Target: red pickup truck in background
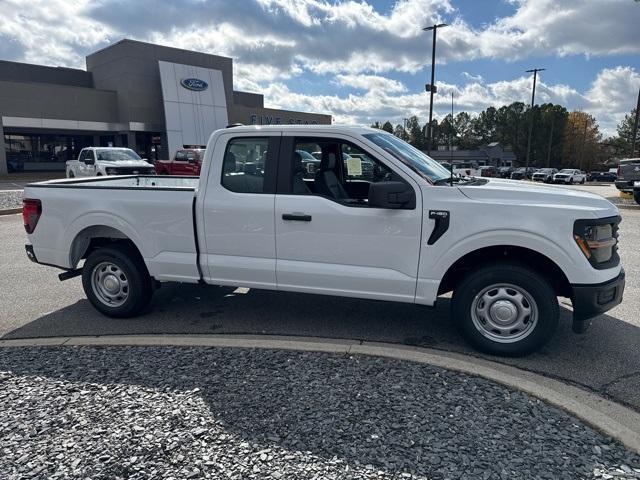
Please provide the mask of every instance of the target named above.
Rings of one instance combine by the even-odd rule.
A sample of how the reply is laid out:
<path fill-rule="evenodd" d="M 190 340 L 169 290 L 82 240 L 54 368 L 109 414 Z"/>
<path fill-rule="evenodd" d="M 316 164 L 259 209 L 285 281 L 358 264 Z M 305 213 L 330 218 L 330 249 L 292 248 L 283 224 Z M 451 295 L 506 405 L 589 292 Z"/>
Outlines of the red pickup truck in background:
<path fill-rule="evenodd" d="M 175 157 L 171 160 L 159 160 L 155 162 L 155 167 L 157 175 L 174 175 L 199 176 L 204 155 L 205 149 L 181 149 L 176 151 Z"/>

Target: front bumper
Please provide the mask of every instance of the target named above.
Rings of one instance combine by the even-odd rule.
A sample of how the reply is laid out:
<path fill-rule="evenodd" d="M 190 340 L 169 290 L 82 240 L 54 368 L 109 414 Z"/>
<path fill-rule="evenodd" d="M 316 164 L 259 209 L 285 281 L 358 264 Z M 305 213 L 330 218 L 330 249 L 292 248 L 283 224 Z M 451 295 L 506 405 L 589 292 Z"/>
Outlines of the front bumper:
<path fill-rule="evenodd" d="M 625 285 L 625 273 L 623 268 L 618 277 L 601 284 L 590 285 L 580 284 L 576 284 L 572 285 L 573 293 L 572 304 L 573 302 L 573 319 L 572 330 L 576 333 L 582 333 L 586 331 L 590 325 L 592 318 L 609 310 L 621 303 Z"/>

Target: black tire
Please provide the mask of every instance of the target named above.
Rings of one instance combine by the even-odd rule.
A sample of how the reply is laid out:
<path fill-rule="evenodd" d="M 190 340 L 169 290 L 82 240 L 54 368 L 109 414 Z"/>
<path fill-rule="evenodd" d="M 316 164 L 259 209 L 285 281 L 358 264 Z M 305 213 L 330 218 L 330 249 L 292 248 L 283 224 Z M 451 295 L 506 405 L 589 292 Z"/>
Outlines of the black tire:
<path fill-rule="evenodd" d="M 464 278 L 454 291 L 452 302 L 452 312 L 453 320 L 464 338 L 478 350 L 495 355 L 506 356 L 522 356 L 530 353 L 540 348 L 553 334 L 557 326 L 559 317 L 559 306 L 556 293 L 547 279 L 530 268 L 518 264 L 505 262 L 486 266 L 474 270 Z M 528 330 L 528 334 L 520 339 L 515 339 L 510 343 L 503 343 L 488 337 L 491 333 L 476 326 L 472 314 L 472 310 L 476 305 L 476 296 L 489 287 L 498 284 L 510 284 L 526 292 L 534 302 L 537 309 L 537 323 Z"/>
<path fill-rule="evenodd" d="M 107 316 L 117 318 L 126 318 L 138 315 L 150 302 L 153 292 L 152 280 L 144 263 L 137 250 L 128 245 L 114 245 L 114 246 L 99 248 L 90 253 L 83 266 L 82 277 L 83 288 L 88 299 L 97 310 Z M 115 272 L 121 272 L 126 282 L 126 299 L 120 304 L 108 305 L 94 289 L 92 279 L 95 271 L 98 276 L 97 269 L 108 272 L 111 267 L 104 267 L 107 263 L 115 266 Z"/>
<path fill-rule="evenodd" d="M 633 197 L 636 203 L 640 205 L 640 190 L 634 190 L 633 195 Z"/>
<path fill-rule="evenodd" d="M 75 176 L 71 170 L 68 175 L 68 178 L 75 178 Z"/>
<path fill-rule="evenodd" d="M 583 184 L 585 184 L 586 180 L 583 178 L 580 183 Z"/>

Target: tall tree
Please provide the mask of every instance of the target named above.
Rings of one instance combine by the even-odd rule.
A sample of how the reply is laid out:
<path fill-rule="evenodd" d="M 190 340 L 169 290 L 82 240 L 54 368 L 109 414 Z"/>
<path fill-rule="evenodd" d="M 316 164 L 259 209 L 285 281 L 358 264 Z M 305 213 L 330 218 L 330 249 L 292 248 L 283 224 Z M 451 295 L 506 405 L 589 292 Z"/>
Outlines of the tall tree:
<path fill-rule="evenodd" d="M 426 141 L 424 136 L 423 131 L 416 116 L 412 116 L 407 119 L 406 125 L 406 129 L 408 137 L 408 141 L 415 147 L 419 149 L 423 149 L 427 148 Z"/>
<path fill-rule="evenodd" d="M 620 153 L 625 156 L 633 156 L 635 152 L 632 152 L 632 139 L 634 128 L 636 112 L 635 107 L 630 113 L 626 114 L 622 121 L 617 126 L 618 139 L 616 143 L 618 144 L 621 151 Z M 636 134 L 636 151 L 640 146 L 640 127 Z"/>
<path fill-rule="evenodd" d="M 568 114 L 564 132 L 563 159 L 563 166 L 582 169 L 587 171 L 592 169 L 599 158 L 601 136 L 598 125 L 594 117 L 584 112 L 578 111 L 573 111 Z"/>
<path fill-rule="evenodd" d="M 386 121 L 382 126 L 382 130 L 383 130 L 389 133 L 393 133 L 394 131 L 393 125 L 388 121 Z"/>

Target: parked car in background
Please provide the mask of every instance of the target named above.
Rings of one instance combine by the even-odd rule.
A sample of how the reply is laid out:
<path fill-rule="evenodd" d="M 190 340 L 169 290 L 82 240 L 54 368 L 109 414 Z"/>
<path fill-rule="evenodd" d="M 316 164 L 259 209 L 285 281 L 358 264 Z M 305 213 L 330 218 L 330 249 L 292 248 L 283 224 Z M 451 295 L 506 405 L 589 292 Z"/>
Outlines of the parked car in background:
<path fill-rule="evenodd" d="M 151 175 L 156 174 L 154 166 L 143 159 L 132 150 L 128 148 L 108 147 L 88 147 L 81 150 L 77 160 L 70 160 L 66 162 L 66 174 L 67 178 L 100 176 L 111 175 L 134 175 L 138 174 Z"/>
<path fill-rule="evenodd" d="M 465 162 L 458 163 L 454 162 L 454 173 L 464 177 L 464 176 L 469 177 L 476 177 L 480 176 L 480 170 L 477 164 L 473 163 Z"/>
<path fill-rule="evenodd" d="M 496 167 L 492 166 L 481 166 L 479 169 L 481 178 L 482 177 L 498 177 L 498 172 Z"/>
<path fill-rule="evenodd" d="M 551 183 L 553 180 L 553 176 L 559 171 L 554 168 L 542 168 L 533 173 L 531 177 L 533 181 L 541 181 L 545 183 Z"/>
<path fill-rule="evenodd" d="M 525 167 L 519 167 L 512 172 L 510 178 L 514 180 L 521 180 L 530 179 L 536 168 L 530 167 L 528 169 Z"/>
<path fill-rule="evenodd" d="M 320 125 L 238 126 L 216 131 L 210 136 L 200 178 L 140 175 L 84 180 L 64 179 L 26 185 L 24 192 L 23 222 L 29 239 L 25 251 L 32 261 L 62 268 L 61 281 L 80 275 L 86 296 L 97 310 L 110 317 L 138 316 L 147 306 L 159 282 L 201 283 L 393 301 L 435 306 L 439 296 L 451 292 L 451 319 L 468 341 L 481 350 L 495 354 L 522 355 L 538 349 L 552 336 L 561 316 L 557 296 L 571 298 L 574 333 L 582 333 L 589 327 L 589 319 L 621 303 L 626 278 L 617 253 L 619 214 L 617 207 L 598 195 L 489 178 L 459 178 L 452 186 L 449 172 L 425 154 L 391 134 L 372 128 Z M 322 163 L 313 180 L 300 176 L 298 143 L 308 144 L 311 135 L 321 138 Z M 349 151 L 352 171 L 359 169 L 354 156 L 367 157 L 385 175 L 354 181 L 346 176 L 339 152 Z M 264 175 L 248 171 L 246 163 L 257 165 L 265 153 Z"/>
<path fill-rule="evenodd" d="M 205 149 L 179 149 L 176 152 L 172 160 L 158 160 L 155 164 L 155 170 L 158 175 L 176 175 L 199 176 L 204 155 Z"/>
<path fill-rule="evenodd" d="M 634 182 L 640 181 L 640 158 L 634 158 L 630 159 L 626 159 L 620 160 L 619 166 L 617 172 L 617 180 L 615 181 L 615 185 L 618 190 L 630 193 L 634 192 Z"/>
<path fill-rule="evenodd" d="M 614 173 L 608 171 L 606 172 L 592 172 L 587 175 L 587 182 L 615 182 L 618 176 Z"/>
<path fill-rule="evenodd" d="M 299 154 L 301 158 L 301 166 L 302 166 L 305 178 L 314 178 L 315 172 L 319 170 L 321 164 L 320 155 L 317 156 L 306 151 L 301 149 L 296 149 L 295 153 Z"/>
<path fill-rule="evenodd" d="M 580 170 L 576 169 L 563 169 L 554 175 L 553 179 L 553 183 L 573 184 L 577 183 L 584 184 L 586 181 L 586 174 Z"/>
<path fill-rule="evenodd" d="M 499 167 L 498 170 L 498 175 L 500 178 L 504 178 L 506 179 L 510 178 L 511 174 L 514 170 L 514 168 L 513 167 L 509 167 L 503 166 L 505 167 Z"/>

